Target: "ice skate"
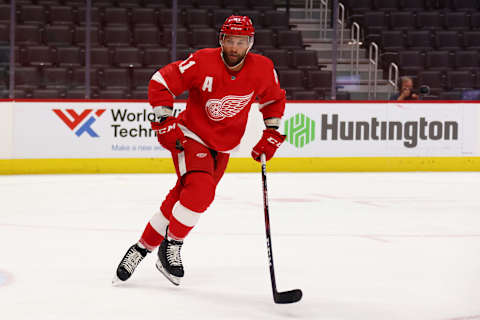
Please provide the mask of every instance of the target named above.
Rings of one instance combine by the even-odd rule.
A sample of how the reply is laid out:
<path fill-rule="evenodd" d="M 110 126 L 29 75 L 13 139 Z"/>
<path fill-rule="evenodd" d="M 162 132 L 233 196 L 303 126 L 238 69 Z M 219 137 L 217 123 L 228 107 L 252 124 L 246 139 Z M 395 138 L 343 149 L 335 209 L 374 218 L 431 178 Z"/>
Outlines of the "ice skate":
<path fill-rule="evenodd" d="M 184 241 L 179 241 L 171 239 L 167 236 L 162 242 L 159 248 L 158 253 L 158 259 L 156 263 L 157 268 L 169 281 L 178 286 L 180 283 L 181 279 L 184 275 L 184 271 L 181 259 L 180 251 Z"/>
<path fill-rule="evenodd" d="M 134 271 L 138 265 L 145 257 L 149 252 L 146 248 L 142 248 L 137 244 L 133 244 L 128 250 L 117 268 L 115 277 L 112 281 L 112 284 L 117 284 L 120 282 L 125 281 L 130 278 Z"/>

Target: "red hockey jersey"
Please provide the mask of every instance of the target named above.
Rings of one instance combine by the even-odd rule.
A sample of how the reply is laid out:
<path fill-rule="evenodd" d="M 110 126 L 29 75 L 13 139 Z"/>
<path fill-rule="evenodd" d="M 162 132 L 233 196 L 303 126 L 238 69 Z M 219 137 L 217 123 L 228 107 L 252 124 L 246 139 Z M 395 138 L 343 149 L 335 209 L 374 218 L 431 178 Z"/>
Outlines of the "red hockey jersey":
<path fill-rule="evenodd" d="M 241 71 L 233 72 L 226 67 L 221 56 L 221 48 L 200 49 L 183 61 L 176 61 L 162 68 L 154 74 L 150 82 L 148 94 L 150 103 L 153 107 L 162 106 L 173 106 L 173 98 L 189 89 L 189 95 L 185 109 L 179 116 L 179 121 L 182 129 L 186 135 L 198 140 L 210 148 L 219 151 L 229 151 L 238 145 L 245 131 L 249 112 L 252 103 L 258 97 L 263 118 L 282 117 L 285 107 L 285 91 L 280 88 L 278 78 L 271 60 L 258 54 L 248 53 Z"/>

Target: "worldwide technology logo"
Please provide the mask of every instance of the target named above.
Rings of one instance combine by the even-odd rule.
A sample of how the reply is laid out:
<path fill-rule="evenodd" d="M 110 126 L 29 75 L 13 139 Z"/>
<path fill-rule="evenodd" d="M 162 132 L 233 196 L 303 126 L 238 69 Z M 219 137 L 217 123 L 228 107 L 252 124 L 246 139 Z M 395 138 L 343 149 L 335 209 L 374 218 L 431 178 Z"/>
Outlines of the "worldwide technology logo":
<path fill-rule="evenodd" d="M 287 141 L 291 144 L 298 148 L 301 148 L 315 139 L 315 121 L 304 115 L 299 113 L 286 120 L 284 123 L 284 128 Z"/>
<path fill-rule="evenodd" d="M 96 138 L 100 136 L 91 127 L 97 119 L 104 113 L 106 109 L 99 109 L 95 111 L 92 109 L 86 109 L 79 114 L 73 109 L 66 109 L 63 111 L 60 109 L 53 109 L 53 112 L 79 137 L 85 132 L 92 137 Z M 84 120 L 90 115 L 91 115 L 85 122 Z"/>

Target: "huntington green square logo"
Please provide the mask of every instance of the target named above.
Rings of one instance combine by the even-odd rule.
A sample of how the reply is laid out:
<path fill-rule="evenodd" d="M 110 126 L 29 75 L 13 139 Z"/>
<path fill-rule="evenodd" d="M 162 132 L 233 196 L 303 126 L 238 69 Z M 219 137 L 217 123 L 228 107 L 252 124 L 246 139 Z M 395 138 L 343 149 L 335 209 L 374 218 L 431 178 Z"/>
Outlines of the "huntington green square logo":
<path fill-rule="evenodd" d="M 315 139 L 315 122 L 311 119 L 303 114 L 297 114 L 293 116 L 285 121 L 285 135 L 287 136 L 286 140 L 291 144 L 298 148 L 301 148 Z"/>

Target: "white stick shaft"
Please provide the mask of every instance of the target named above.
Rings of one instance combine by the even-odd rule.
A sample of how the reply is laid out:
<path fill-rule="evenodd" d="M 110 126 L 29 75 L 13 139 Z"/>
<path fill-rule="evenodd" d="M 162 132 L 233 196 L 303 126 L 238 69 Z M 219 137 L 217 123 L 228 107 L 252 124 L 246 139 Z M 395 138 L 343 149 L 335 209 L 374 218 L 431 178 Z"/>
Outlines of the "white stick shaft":
<path fill-rule="evenodd" d="M 262 153 L 261 156 L 260 155 L 262 165 L 265 165 L 266 163 L 266 157 L 264 153 Z"/>

